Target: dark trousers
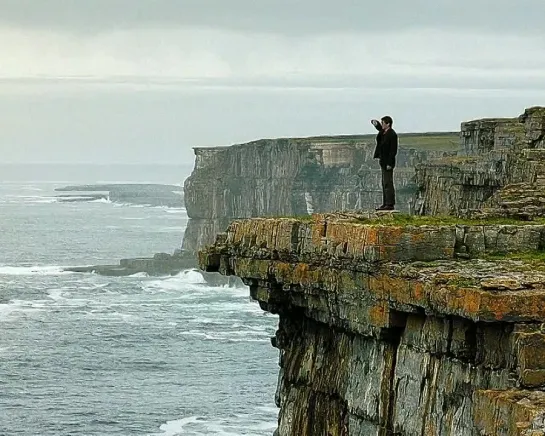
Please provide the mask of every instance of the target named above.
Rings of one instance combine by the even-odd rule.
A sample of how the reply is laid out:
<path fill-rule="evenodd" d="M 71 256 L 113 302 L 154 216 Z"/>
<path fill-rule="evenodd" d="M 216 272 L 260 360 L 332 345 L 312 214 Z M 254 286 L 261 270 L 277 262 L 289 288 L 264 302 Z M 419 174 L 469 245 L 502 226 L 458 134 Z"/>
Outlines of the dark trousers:
<path fill-rule="evenodd" d="M 383 201 L 383 205 L 388 206 L 395 206 L 395 192 L 393 180 L 393 169 L 389 170 L 388 171 L 385 167 L 381 167 L 382 173 L 382 179 Z"/>

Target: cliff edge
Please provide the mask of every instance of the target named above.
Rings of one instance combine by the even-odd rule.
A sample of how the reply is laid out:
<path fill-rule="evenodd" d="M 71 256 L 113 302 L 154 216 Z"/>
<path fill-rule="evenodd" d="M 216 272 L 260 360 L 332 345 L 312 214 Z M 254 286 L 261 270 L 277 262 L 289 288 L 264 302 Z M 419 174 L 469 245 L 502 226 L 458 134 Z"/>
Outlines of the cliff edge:
<path fill-rule="evenodd" d="M 545 272 L 541 251 L 545 244 L 545 221 L 459 221 L 455 224 L 446 219 L 392 215 L 316 214 L 309 220 L 282 218 L 236 220 L 217 238 L 215 244 L 200 252 L 200 265 L 203 270 L 241 277 L 263 309 L 279 315 L 279 328 L 272 342 L 280 351 L 280 374 L 276 400 L 280 409 L 277 436 L 310 436 L 371 435 L 545 436 L 545 335 L 542 324 L 545 317 Z"/>

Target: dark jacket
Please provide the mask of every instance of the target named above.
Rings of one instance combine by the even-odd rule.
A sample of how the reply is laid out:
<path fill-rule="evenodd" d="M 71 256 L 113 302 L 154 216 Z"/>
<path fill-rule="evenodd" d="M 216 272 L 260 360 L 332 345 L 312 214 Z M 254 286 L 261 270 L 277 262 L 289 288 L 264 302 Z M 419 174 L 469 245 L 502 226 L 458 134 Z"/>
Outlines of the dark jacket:
<path fill-rule="evenodd" d="M 385 168 L 387 166 L 395 167 L 397 151 L 398 151 L 398 138 L 397 134 L 394 130 L 390 128 L 387 132 L 380 130 L 376 138 L 377 143 L 374 154 L 374 158 L 379 159 L 379 163 L 382 168 Z"/>

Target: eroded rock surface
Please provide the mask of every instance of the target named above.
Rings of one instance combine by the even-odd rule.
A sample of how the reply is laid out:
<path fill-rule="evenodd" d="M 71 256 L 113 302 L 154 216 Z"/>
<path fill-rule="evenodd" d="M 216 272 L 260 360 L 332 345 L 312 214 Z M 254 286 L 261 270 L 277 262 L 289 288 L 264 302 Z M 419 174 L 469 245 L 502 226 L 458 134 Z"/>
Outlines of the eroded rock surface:
<path fill-rule="evenodd" d="M 545 268 L 540 258 L 545 232 L 542 222 L 482 222 L 469 220 L 455 224 L 419 221 L 404 224 L 388 215 L 316 214 L 311 219 L 267 218 L 234 221 L 225 233 L 219 234 L 214 244 L 198 254 L 202 270 L 238 276 L 250 287 L 251 296 L 267 311 L 279 314 L 279 328 L 272 342 L 280 351 L 280 374 L 276 399 L 279 409 L 278 436 L 400 435 L 531 436 L 545 435 L 545 325 Z M 498 251 L 505 257 L 498 261 Z"/>
<path fill-rule="evenodd" d="M 527 218 L 545 215 L 545 107 L 531 107 L 517 118 L 483 119 L 461 123 L 461 144 L 463 153 L 455 157 L 434 160 L 417 165 L 416 170 L 416 181 L 419 191 L 416 209 L 419 213 L 429 215 L 446 214 L 477 217 L 515 216 Z"/>

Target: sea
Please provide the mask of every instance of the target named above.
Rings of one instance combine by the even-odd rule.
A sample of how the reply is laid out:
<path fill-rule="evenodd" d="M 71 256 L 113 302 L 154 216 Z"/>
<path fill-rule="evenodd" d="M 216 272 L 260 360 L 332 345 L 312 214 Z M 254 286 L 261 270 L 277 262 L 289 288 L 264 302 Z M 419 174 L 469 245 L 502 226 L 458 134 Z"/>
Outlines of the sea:
<path fill-rule="evenodd" d="M 249 297 L 248 287 L 208 286 L 198 270 L 186 270 L 176 276 L 149 277 L 144 274 L 118 278 L 62 271 L 63 267 L 102 264 L 117 264 L 121 258 L 147 256 L 160 252 L 171 252 L 180 247 L 188 217 L 185 209 L 111 203 L 107 200 L 67 203 L 57 201 L 55 189 L 66 185 L 92 183 L 150 183 L 181 184 L 191 171 L 191 165 L 134 165 L 2 164 L 0 168 L 0 435 L 124 435 L 153 436 L 272 435 L 277 424 L 278 410 L 274 403 L 278 369 L 278 351 L 269 343 L 278 325 L 277 317 L 264 312 Z"/>

